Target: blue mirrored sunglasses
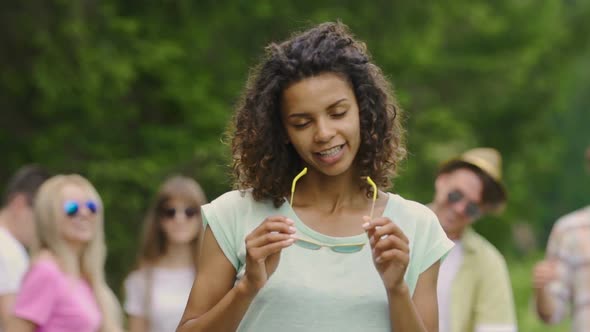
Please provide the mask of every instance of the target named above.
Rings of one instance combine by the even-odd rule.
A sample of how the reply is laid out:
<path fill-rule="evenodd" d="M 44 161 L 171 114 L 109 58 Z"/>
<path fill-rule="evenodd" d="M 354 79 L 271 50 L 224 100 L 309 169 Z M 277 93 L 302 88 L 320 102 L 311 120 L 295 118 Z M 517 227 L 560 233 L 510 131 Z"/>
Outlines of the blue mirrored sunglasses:
<path fill-rule="evenodd" d="M 98 203 L 92 200 L 89 200 L 83 203 L 80 203 L 76 201 L 70 200 L 69 200 L 64 203 L 63 209 L 67 216 L 72 217 L 76 216 L 79 212 L 81 206 L 85 206 L 92 214 L 96 214 L 98 211 Z"/>

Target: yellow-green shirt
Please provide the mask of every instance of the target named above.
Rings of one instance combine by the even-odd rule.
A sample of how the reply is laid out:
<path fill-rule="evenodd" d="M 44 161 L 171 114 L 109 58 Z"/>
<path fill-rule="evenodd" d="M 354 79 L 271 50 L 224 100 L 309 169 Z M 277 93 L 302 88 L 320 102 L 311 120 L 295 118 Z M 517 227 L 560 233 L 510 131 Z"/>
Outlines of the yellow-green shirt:
<path fill-rule="evenodd" d="M 450 332 L 510 332 L 517 331 L 517 327 L 513 294 L 511 284 L 505 259 L 494 246 L 472 229 L 468 227 L 461 238 L 463 249 L 463 261 L 453 280 L 451 289 Z"/>

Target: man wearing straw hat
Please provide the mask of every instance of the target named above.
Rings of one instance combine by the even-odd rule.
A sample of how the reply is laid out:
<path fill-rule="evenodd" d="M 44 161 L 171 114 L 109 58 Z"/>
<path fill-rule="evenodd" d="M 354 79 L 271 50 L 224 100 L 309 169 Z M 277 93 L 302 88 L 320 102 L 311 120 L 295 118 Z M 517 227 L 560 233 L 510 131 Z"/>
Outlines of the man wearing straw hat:
<path fill-rule="evenodd" d="M 563 319 L 569 310 L 572 316 L 572 331 L 590 331 L 590 205 L 561 217 L 554 225 L 549 238 L 545 260 L 537 263 L 533 271 L 533 284 L 537 313 L 544 322 L 551 324 L 557 323 Z M 590 145 L 586 151 L 586 160 L 590 171 Z"/>
<path fill-rule="evenodd" d="M 493 245 L 472 229 L 471 224 L 487 213 L 498 213 L 502 211 L 506 201 L 506 192 L 501 180 L 501 155 L 493 148 L 474 148 L 446 162 L 440 167 L 435 182 L 435 194 L 433 202 L 429 205 L 437 216 L 448 237 L 456 244 L 441 265 L 438 282 L 439 332 L 461 332 L 465 331 L 490 332 L 511 332 L 517 330 L 513 294 L 505 259 Z"/>

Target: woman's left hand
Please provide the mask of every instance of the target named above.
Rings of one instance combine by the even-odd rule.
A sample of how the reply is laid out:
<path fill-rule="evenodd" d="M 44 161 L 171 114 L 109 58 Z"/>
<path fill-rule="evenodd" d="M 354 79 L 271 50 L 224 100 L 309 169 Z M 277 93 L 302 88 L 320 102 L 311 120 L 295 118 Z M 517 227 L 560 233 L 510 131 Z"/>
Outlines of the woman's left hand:
<path fill-rule="evenodd" d="M 405 288 L 404 280 L 404 276 L 410 260 L 409 241 L 401 229 L 387 217 L 382 217 L 371 220 L 367 217 L 363 217 L 364 222 L 363 227 L 368 235 L 374 263 L 381 277 L 387 291 L 396 291 Z"/>

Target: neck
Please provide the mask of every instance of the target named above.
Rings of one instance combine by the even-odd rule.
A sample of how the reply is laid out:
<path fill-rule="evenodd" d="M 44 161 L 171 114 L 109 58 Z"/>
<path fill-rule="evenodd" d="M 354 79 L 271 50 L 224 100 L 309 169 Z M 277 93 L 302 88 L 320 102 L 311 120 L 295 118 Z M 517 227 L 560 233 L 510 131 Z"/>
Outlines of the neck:
<path fill-rule="evenodd" d="M 365 206 L 366 202 L 366 197 L 364 192 L 360 187 L 360 176 L 356 177 L 349 174 L 345 174 L 338 176 L 324 176 L 316 173 L 312 173 L 301 179 L 297 186 L 294 197 L 294 206 L 302 206 L 313 205 L 324 211 L 335 211 L 345 207 Z"/>
<path fill-rule="evenodd" d="M 64 267 L 67 273 L 77 278 L 81 276 L 81 257 L 83 249 L 69 243 L 66 245 L 68 250 L 65 252 L 63 257 L 60 257 L 61 260 L 63 260 Z"/>
<path fill-rule="evenodd" d="M 461 239 L 463 232 L 447 232 L 445 229 L 445 232 L 448 238 L 453 241 L 459 241 Z"/>
<path fill-rule="evenodd" d="M 169 243 L 166 250 L 166 254 L 159 259 L 158 264 L 165 267 L 176 268 L 180 268 L 192 266 L 194 265 L 194 262 L 192 252 L 192 248 L 189 243 L 183 244 L 179 244 Z"/>

